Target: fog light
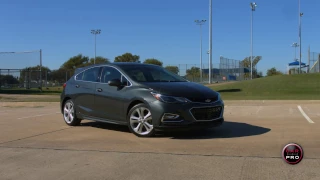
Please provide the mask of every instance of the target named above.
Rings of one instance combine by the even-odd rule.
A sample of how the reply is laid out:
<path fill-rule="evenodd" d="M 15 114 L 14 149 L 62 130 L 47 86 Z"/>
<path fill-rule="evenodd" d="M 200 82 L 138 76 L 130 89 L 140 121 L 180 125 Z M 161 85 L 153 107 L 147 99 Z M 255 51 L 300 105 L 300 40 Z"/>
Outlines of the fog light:
<path fill-rule="evenodd" d="M 165 114 L 163 117 L 163 119 L 175 119 L 179 118 L 179 115 L 175 114 Z"/>

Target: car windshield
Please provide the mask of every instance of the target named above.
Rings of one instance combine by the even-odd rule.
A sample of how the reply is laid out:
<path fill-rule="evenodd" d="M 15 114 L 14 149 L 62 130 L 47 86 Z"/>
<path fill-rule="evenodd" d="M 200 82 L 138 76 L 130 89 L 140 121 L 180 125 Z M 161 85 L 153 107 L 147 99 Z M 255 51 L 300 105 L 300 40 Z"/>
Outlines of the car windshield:
<path fill-rule="evenodd" d="M 145 65 L 132 66 L 124 65 L 126 66 L 121 66 L 121 69 L 132 79 L 137 82 L 186 82 L 186 80 L 178 75 L 175 74 L 169 71 L 164 68 L 156 66 L 143 66 Z"/>

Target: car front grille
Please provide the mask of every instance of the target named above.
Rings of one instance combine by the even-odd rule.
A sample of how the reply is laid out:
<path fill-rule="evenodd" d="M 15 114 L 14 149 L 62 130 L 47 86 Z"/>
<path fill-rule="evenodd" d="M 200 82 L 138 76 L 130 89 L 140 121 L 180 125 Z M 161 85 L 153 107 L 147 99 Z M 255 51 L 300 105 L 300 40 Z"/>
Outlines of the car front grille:
<path fill-rule="evenodd" d="M 219 118 L 223 110 L 221 106 L 216 106 L 214 107 L 197 108 L 192 108 L 190 111 L 193 116 L 195 119 L 196 120 L 213 120 Z"/>
<path fill-rule="evenodd" d="M 218 95 L 217 97 L 209 98 L 188 98 L 190 101 L 200 103 L 212 103 L 218 100 Z"/>

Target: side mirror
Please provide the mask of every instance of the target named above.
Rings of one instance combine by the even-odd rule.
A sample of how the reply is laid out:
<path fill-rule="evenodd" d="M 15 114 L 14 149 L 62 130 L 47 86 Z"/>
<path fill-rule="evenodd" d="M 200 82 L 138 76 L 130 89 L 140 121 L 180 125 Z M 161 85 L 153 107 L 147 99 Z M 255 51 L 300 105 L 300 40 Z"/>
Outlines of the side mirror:
<path fill-rule="evenodd" d="M 113 86 L 120 87 L 122 84 L 120 80 L 118 79 L 113 79 L 109 81 L 108 82 L 109 86 Z"/>

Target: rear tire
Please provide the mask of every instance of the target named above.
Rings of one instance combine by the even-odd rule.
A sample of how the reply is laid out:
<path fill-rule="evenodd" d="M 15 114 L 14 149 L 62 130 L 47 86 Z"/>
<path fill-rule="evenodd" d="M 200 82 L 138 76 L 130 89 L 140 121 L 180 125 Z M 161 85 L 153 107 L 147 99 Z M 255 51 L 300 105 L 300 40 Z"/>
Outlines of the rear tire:
<path fill-rule="evenodd" d="M 137 136 L 140 137 L 151 137 L 155 135 L 155 129 L 153 128 L 152 115 L 150 109 L 144 104 L 138 104 L 133 107 L 130 110 L 127 116 L 128 126 L 131 132 Z"/>
<path fill-rule="evenodd" d="M 66 124 L 70 126 L 76 126 L 80 125 L 81 121 L 81 119 L 77 118 L 74 104 L 72 100 L 70 99 L 68 100 L 64 103 L 63 110 L 63 117 Z"/>

